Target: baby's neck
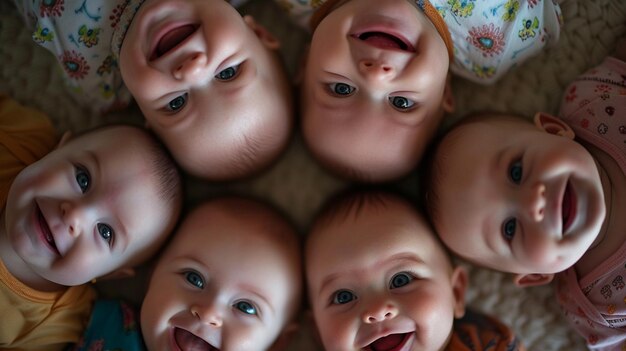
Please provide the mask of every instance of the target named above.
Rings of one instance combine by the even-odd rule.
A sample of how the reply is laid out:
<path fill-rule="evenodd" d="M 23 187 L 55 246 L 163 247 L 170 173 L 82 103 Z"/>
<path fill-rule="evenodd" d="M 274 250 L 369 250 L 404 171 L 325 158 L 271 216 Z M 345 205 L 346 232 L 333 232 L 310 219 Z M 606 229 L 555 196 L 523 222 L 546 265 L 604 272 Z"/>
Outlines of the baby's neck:
<path fill-rule="evenodd" d="M 620 248 L 626 239 L 626 216 L 623 216 L 623 209 L 626 208 L 626 177 L 620 166 L 612 157 L 601 150 L 589 145 L 585 145 L 596 160 L 602 184 L 605 199 L 606 213 L 604 221 L 600 231 L 590 248 L 576 264 L 577 274 L 581 277 L 588 273 L 594 268 L 598 266 Z"/>
<path fill-rule="evenodd" d="M 41 291 L 58 291 L 68 288 L 52 282 L 51 282 L 41 277 L 28 266 L 15 251 L 14 251 L 6 230 L 6 224 L 5 213 L 4 209 L 0 213 L 0 259 L 10 273 L 13 277 L 29 287 Z"/>

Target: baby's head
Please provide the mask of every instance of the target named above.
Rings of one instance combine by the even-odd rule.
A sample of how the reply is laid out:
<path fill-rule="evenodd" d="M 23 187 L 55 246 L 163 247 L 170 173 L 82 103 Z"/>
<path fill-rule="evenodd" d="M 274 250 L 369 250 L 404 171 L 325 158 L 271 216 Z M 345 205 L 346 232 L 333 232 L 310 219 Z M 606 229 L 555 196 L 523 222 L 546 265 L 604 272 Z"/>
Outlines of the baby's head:
<path fill-rule="evenodd" d="M 264 204 L 241 198 L 222 198 L 202 204 L 187 216 L 158 262 L 153 273 L 141 310 L 141 321 L 142 331 L 146 344 L 150 350 L 191 349 L 204 349 L 234 351 L 280 349 L 300 306 L 302 279 L 300 246 L 295 232 L 286 220 Z"/>
<path fill-rule="evenodd" d="M 156 138 L 143 129 L 129 126 L 110 126 L 96 129 L 69 140 L 64 138 L 56 149 L 20 172 L 10 187 L 4 213 L 6 235 L 11 245 L 14 260 L 3 258 L 10 271 L 26 284 L 36 288 L 79 285 L 113 272 L 122 273 L 127 272 L 154 254 L 172 230 L 178 218 L 182 201 L 182 192 L 180 175 L 172 159 Z"/>
<path fill-rule="evenodd" d="M 535 118 L 535 124 L 520 117 L 493 114 L 470 117 L 447 133 L 436 149 L 429 177 L 427 207 L 436 230 L 444 242 L 452 251 L 474 263 L 504 272 L 516 273 L 516 282 L 523 286 L 549 282 L 553 274 L 564 270 L 573 265 L 588 249 L 599 232 L 605 217 L 604 194 L 597 167 L 593 157 L 582 145 L 575 141 L 573 131 L 558 118 L 539 113 Z"/>
<path fill-rule="evenodd" d="M 304 138 L 312 154 L 324 165 L 338 175 L 362 181 L 384 181 L 404 176 L 417 165 L 428 143 L 434 135 L 445 113 L 453 110 L 453 101 L 448 78 L 449 56 L 449 35 L 437 11 L 425 0 L 426 12 L 417 7 L 416 2 L 404 0 L 365 0 L 329 1 L 316 14 L 312 24 L 314 29 L 305 69 L 302 104 L 302 125 Z"/>
<path fill-rule="evenodd" d="M 247 176 L 264 168 L 277 158 L 287 145 L 292 125 L 292 103 L 288 77 L 278 54 L 278 41 L 264 28 L 250 17 L 243 17 L 225 0 L 147 0 L 140 8 L 131 23 L 124 39 L 120 54 L 120 67 L 124 81 L 145 116 L 147 123 L 162 139 L 183 169 L 194 175 L 214 180 L 231 179 Z"/>
<path fill-rule="evenodd" d="M 466 273 L 461 267 L 454 268 L 446 252 L 429 225 L 419 212 L 403 199 L 386 193 L 356 193 L 332 202 L 315 222 L 307 240 L 305 252 L 305 268 L 309 295 L 317 328 L 326 350 L 353 350 L 400 349 L 441 350 L 448 342 L 454 319 L 464 316 L 464 294 L 467 283 Z"/>

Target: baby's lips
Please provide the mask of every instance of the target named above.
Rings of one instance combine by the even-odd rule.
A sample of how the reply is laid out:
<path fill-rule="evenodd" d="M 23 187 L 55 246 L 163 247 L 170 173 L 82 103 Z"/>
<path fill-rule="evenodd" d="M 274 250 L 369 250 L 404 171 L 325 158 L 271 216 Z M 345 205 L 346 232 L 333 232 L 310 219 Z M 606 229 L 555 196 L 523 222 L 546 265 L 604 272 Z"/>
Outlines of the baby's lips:
<path fill-rule="evenodd" d="M 167 29 L 164 33 L 161 34 L 159 38 L 151 52 L 149 60 L 152 61 L 157 59 L 164 55 L 173 49 L 181 44 L 197 30 L 198 26 L 191 24 L 184 24 Z"/>

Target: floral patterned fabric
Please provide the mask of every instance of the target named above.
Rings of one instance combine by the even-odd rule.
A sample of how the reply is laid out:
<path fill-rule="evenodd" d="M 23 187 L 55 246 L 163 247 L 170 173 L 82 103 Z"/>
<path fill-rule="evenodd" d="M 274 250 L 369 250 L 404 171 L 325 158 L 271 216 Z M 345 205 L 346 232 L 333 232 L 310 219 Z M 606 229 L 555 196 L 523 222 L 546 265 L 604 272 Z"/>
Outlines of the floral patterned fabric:
<path fill-rule="evenodd" d="M 144 0 L 51 0 L 15 0 L 17 6 L 34 32 L 31 36 L 35 42 L 53 53 L 62 68 L 66 82 L 78 104 L 88 107 L 94 112 L 102 113 L 124 107 L 130 102 L 131 97 L 122 81 L 117 59 L 112 52 L 112 38 L 115 31 L 121 31 L 123 36 L 134 14 Z"/>
<path fill-rule="evenodd" d="M 570 323 L 586 340 L 590 350 L 626 350 L 626 243 L 623 243 L 613 254 L 586 276 L 578 277 L 575 269 L 571 268 L 557 275 L 556 287 L 557 299 Z M 560 117 L 575 131 L 577 137 L 601 149 L 616 160 L 616 161 L 626 175 L 626 63 L 609 56 L 601 65 L 590 70 L 579 77 L 567 88 L 561 107 Z"/>

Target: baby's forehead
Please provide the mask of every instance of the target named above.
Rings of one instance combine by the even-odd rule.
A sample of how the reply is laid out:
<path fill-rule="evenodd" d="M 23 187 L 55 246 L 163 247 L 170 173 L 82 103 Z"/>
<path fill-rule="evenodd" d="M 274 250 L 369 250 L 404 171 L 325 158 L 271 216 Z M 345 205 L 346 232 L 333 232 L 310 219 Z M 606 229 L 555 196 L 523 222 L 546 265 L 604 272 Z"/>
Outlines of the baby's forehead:
<path fill-rule="evenodd" d="M 332 250 L 343 245 L 357 245 L 364 246 L 383 244 L 392 240 L 405 242 L 408 246 L 409 241 L 417 245 L 427 244 L 432 245 L 432 238 L 435 234 L 431 228 L 417 210 L 407 203 L 391 197 L 383 198 L 341 205 L 325 214 L 326 218 L 320 218 L 307 238 L 307 249 L 311 252 Z"/>

